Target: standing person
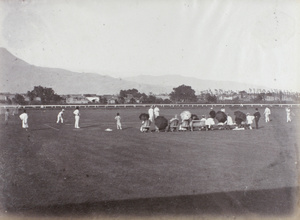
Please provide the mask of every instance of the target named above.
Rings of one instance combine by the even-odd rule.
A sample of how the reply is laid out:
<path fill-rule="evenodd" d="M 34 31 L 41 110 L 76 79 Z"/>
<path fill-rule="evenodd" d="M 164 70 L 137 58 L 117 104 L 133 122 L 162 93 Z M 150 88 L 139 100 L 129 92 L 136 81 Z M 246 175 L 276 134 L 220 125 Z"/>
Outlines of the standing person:
<path fill-rule="evenodd" d="M 25 109 L 24 108 L 24 112 L 19 116 L 22 121 L 22 128 L 25 128 L 27 132 L 29 126 L 28 125 L 28 114 L 27 114 Z"/>
<path fill-rule="evenodd" d="M 57 118 L 57 122 L 58 124 L 61 120 L 61 123 L 63 123 L 63 117 L 64 109 L 63 109 L 58 113 Z"/>
<path fill-rule="evenodd" d="M 115 118 L 115 119 L 117 122 L 117 129 L 123 130 L 122 129 L 121 122 L 121 118 L 118 112 L 117 115 Z"/>
<path fill-rule="evenodd" d="M 152 123 L 154 119 L 154 112 L 153 105 L 149 108 L 148 112 L 149 116 L 149 119 Z"/>
<path fill-rule="evenodd" d="M 9 115 L 9 109 L 6 109 L 5 114 L 5 125 L 8 125 Z"/>
<path fill-rule="evenodd" d="M 269 115 L 270 117 L 271 111 L 268 107 L 266 107 L 264 112 L 266 124 L 267 123 L 270 121 Z"/>
<path fill-rule="evenodd" d="M 291 118 L 291 111 L 289 107 L 286 108 L 287 119 L 287 123 L 292 121 Z"/>
<path fill-rule="evenodd" d="M 159 111 L 160 111 L 158 107 L 155 105 L 155 107 L 153 111 L 154 111 L 154 118 L 157 118 L 159 115 Z"/>
<path fill-rule="evenodd" d="M 254 118 L 255 116 L 254 120 L 255 118 L 256 129 L 258 129 L 258 123 L 261 116 L 260 111 L 259 113 L 258 108 L 254 109 L 257 111 L 254 113 Z"/>
<path fill-rule="evenodd" d="M 79 126 L 79 122 L 80 116 L 79 107 L 76 107 L 76 109 L 73 113 L 75 116 L 75 128 L 81 128 Z"/>

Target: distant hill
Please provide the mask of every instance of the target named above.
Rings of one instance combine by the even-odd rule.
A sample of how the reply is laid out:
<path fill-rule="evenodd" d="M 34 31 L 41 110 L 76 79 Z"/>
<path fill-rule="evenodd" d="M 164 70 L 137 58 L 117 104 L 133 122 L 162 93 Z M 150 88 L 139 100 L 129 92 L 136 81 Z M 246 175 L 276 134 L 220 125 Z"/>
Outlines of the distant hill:
<path fill-rule="evenodd" d="M 162 86 L 148 85 L 144 83 L 131 82 L 123 79 L 91 73 L 81 73 L 73 72 L 62 69 L 40 67 L 28 64 L 28 63 L 16 57 L 4 48 L 0 48 L 0 92 L 23 93 L 33 89 L 33 87 L 39 85 L 53 88 L 56 93 L 61 94 L 100 94 L 98 95 L 107 94 L 117 94 L 122 89 L 128 89 L 137 88 L 140 92 L 144 92 L 147 94 L 150 92 L 156 93 L 169 92 L 170 88 L 169 89 Z"/>
<path fill-rule="evenodd" d="M 16 57 L 4 48 L 0 48 L 0 92 L 21 93 L 25 93 L 30 90 L 32 90 L 34 86 L 52 87 L 57 94 L 96 94 L 100 95 L 107 94 L 118 94 L 120 90 L 136 88 L 141 92 L 148 94 L 151 92 L 155 94 L 166 93 L 170 93 L 173 88 L 183 84 L 191 86 L 196 92 L 208 89 L 213 89 L 240 90 L 246 90 L 250 88 L 258 88 L 263 89 L 264 87 L 243 83 L 224 81 L 203 80 L 192 77 L 186 77 L 178 75 L 169 75 L 159 76 L 141 75 L 133 77 L 128 77 L 123 79 L 92 73 L 81 73 L 55 68 L 38 67 L 30 64 Z"/>
<path fill-rule="evenodd" d="M 241 91 L 244 90 L 248 90 L 249 88 L 262 89 L 270 89 L 262 86 L 253 85 L 245 83 L 226 81 L 204 80 L 193 77 L 188 77 L 177 75 L 166 75 L 160 76 L 142 75 L 138 75 L 140 76 L 129 77 L 123 78 L 126 80 L 138 83 L 143 82 L 147 82 L 148 84 L 159 85 L 160 85 L 173 88 L 183 84 L 191 86 L 196 92 L 208 89 L 211 89 L 214 93 L 214 89 L 233 90 L 237 90 Z"/>

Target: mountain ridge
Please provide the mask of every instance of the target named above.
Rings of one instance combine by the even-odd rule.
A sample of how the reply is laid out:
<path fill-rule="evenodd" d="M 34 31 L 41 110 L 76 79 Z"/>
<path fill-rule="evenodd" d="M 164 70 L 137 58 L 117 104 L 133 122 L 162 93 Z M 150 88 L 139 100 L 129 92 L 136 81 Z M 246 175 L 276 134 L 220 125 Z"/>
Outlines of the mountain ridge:
<path fill-rule="evenodd" d="M 263 87 L 243 83 L 224 81 L 205 80 L 194 77 L 189 77 L 178 75 L 165 75 L 161 76 L 143 75 L 128 77 L 115 78 L 107 75 L 103 75 L 95 73 L 83 73 L 75 72 L 59 68 L 41 67 L 32 65 L 21 59 L 15 56 L 6 49 L 0 47 L 0 92 L 21 93 L 25 93 L 32 90 L 36 86 L 52 87 L 57 94 L 96 94 L 100 95 L 109 94 L 118 94 L 120 90 L 132 89 L 134 88 L 143 93 L 150 94 L 150 93 L 157 94 L 168 93 L 172 92 L 173 88 L 177 87 L 183 84 L 190 86 L 198 93 L 204 90 L 211 89 L 213 92 L 215 89 L 234 90 L 246 90 L 249 88 L 265 88 Z"/>
<path fill-rule="evenodd" d="M 121 90 L 135 88 L 142 92 L 153 91 L 157 93 L 165 92 L 166 90 L 164 87 L 149 85 L 148 84 L 131 82 L 120 78 L 114 78 L 106 75 L 102 75 L 94 73 L 80 73 L 58 68 L 41 67 L 32 65 L 16 57 L 4 48 L 0 48 L 0 92 L 24 93 L 34 88 L 32 87 L 40 85 L 53 88 L 56 93 L 61 94 L 85 94 L 89 93 L 94 94 L 117 94 Z"/>

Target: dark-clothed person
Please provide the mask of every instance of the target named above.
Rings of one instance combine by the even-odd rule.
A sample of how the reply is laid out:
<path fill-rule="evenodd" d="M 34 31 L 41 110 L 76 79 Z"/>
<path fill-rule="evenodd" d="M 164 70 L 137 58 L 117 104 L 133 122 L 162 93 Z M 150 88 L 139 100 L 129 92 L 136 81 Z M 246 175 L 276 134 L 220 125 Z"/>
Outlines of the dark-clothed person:
<path fill-rule="evenodd" d="M 258 122 L 261 116 L 261 115 L 257 108 L 255 109 L 256 111 L 254 114 L 255 119 L 256 129 L 258 129 Z"/>

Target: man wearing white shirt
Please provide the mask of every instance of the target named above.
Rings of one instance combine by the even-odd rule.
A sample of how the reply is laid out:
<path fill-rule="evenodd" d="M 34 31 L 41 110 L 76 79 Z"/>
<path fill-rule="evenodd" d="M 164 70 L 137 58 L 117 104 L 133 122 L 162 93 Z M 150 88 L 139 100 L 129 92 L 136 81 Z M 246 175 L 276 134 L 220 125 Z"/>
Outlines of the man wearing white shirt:
<path fill-rule="evenodd" d="M 207 119 L 206 120 L 206 125 L 209 130 L 210 130 L 213 125 L 215 125 L 214 119 L 210 117 Z"/>
<path fill-rule="evenodd" d="M 153 105 L 149 108 L 148 113 L 149 115 L 149 119 L 152 123 L 153 122 L 154 116 L 154 112 Z"/>
<path fill-rule="evenodd" d="M 79 117 L 80 119 L 79 107 L 76 107 L 76 109 L 73 113 L 75 116 L 75 128 L 80 128 L 79 125 Z"/>
<path fill-rule="evenodd" d="M 270 117 L 271 112 L 269 108 L 267 107 L 266 107 L 264 112 L 266 124 L 267 123 L 270 121 L 269 115 Z"/>
<path fill-rule="evenodd" d="M 227 117 L 227 121 L 226 124 L 229 125 L 234 125 L 232 118 L 228 113 Z"/>
<path fill-rule="evenodd" d="M 62 124 L 63 122 L 63 117 L 64 109 L 62 109 L 57 116 L 57 123 L 61 122 Z"/>
<path fill-rule="evenodd" d="M 27 132 L 28 126 L 29 128 L 28 123 L 28 113 L 27 115 L 26 110 L 24 110 L 24 112 L 19 116 L 22 121 L 22 128 L 25 128 Z"/>
<path fill-rule="evenodd" d="M 291 111 L 289 107 L 286 108 L 287 118 L 287 123 L 292 121 L 291 118 Z"/>
<path fill-rule="evenodd" d="M 159 115 L 159 111 L 160 111 L 158 107 L 156 105 L 153 111 L 154 111 L 154 118 L 157 118 Z"/>
<path fill-rule="evenodd" d="M 247 128 L 252 129 L 252 126 L 251 126 L 255 117 L 250 115 L 250 113 L 247 113 L 246 119 L 247 123 Z"/>

